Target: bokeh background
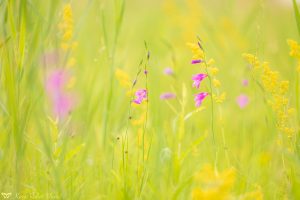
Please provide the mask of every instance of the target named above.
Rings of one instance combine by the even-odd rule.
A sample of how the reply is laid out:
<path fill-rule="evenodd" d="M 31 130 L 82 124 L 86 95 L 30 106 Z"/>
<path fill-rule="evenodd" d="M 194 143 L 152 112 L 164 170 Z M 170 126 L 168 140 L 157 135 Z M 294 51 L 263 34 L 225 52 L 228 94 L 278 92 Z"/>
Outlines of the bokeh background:
<path fill-rule="evenodd" d="M 1 31 L 0 36 L 0 186 L 1 198 L 46 199 L 250 199 L 300 199 L 299 130 L 299 71 L 297 67 L 298 57 L 289 52 L 292 45 L 299 52 L 300 46 L 288 44 L 289 39 L 299 41 L 293 1 L 285 0 L 116 0 L 92 0 L 52 1 L 26 0 L 18 1 L 0 0 Z M 293 130 L 289 135 L 278 129 L 277 112 L 269 103 L 277 92 L 269 92 L 264 88 L 263 69 L 255 71 L 253 63 L 245 60 L 245 53 L 253 54 L 262 64 L 265 60 L 280 79 L 288 82 L 289 89 L 284 95 L 288 102 L 282 110 L 289 113 L 287 122 Z M 199 90 L 192 87 L 192 74 L 211 72 L 212 68 L 218 71 L 215 77 L 220 84 L 212 89 L 208 79 L 203 81 Z M 199 40 L 205 51 L 205 59 L 209 64 L 208 68 L 202 65 L 190 65 L 192 58 L 191 44 L 197 45 Z M 131 102 L 137 89 L 147 88 L 149 99 L 138 105 Z M 219 95 L 220 99 L 207 97 L 199 108 L 195 108 L 194 95 L 200 91 L 210 92 L 210 96 Z M 159 98 L 165 92 L 172 93 L 172 99 Z M 170 73 L 165 73 L 167 67 Z"/>

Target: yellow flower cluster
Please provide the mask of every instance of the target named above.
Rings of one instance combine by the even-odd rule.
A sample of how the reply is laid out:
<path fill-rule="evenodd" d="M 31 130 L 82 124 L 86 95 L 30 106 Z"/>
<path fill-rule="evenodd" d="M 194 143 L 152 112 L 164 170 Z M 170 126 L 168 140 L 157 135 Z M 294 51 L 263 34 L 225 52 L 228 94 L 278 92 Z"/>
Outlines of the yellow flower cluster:
<path fill-rule="evenodd" d="M 212 168 L 211 165 L 205 165 L 202 170 L 198 172 L 195 176 L 195 181 L 197 185 L 192 191 L 192 200 L 226 200 L 230 199 L 253 200 L 263 200 L 263 194 L 259 186 L 257 186 L 257 189 L 251 192 L 246 193 L 238 196 L 234 195 L 231 191 L 234 186 L 236 176 L 236 172 L 234 168 L 227 169 L 220 173 Z"/>
<path fill-rule="evenodd" d="M 296 58 L 298 63 L 297 64 L 297 70 L 300 74 L 300 46 L 296 41 L 292 40 L 289 40 L 287 41 L 289 46 L 290 46 L 290 56 Z"/>
<path fill-rule="evenodd" d="M 235 180 L 235 170 L 231 168 L 223 171 L 224 172 L 219 173 L 213 169 L 210 165 L 206 165 L 200 172 L 196 174 L 195 179 L 195 181 L 199 184 L 192 191 L 192 199 L 197 200 L 203 200 L 201 199 L 210 200 L 223 200 L 228 199 L 232 196 L 231 193 L 231 189 L 233 188 Z"/>
<path fill-rule="evenodd" d="M 192 43 L 187 43 L 187 45 L 191 50 L 193 54 L 192 60 L 204 60 L 204 53 L 201 49 L 198 44 Z"/>
<path fill-rule="evenodd" d="M 123 70 L 122 70 L 118 68 L 117 70 L 116 68 L 115 74 L 116 78 L 121 86 L 126 90 L 126 94 L 127 96 L 131 96 L 132 95 L 131 92 L 131 84 L 132 86 L 129 75 Z"/>
<path fill-rule="evenodd" d="M 289 101 L 286 95 L 288 91 L 289 87 L 289 81 L 285 81 L 281 80 L 278 72 L 271 69 L 268 62 L 260 62 L 254 55 L 248 54 L 243 54 L 245 60 L 257 70 L 261 70 L 262 73 L 261 78 L 262 85 L 264 89 L 270 96 L 270 98 L 268 102 L 271 106 L 276 115 L 277 123 L 277 127 L 281 132 L 286 134 L 290 137 L 294 134 L 294 130 L 289 124 L 289 119 L 292 113 L 291 110 L 292 110 L 289 106 Z"/>
<path fill-rule="evenodd" d="M 66 51 L 70 49 L 73 49 L 77 47 L 77 42 L 72 42 L 74 22 L 73 23 L 73 18 L 72 9 L 70 4 L 66 4 L 63 9 L 63 14 L 61 23 L 59 25 L 60 30 L 61 28 L 62 33 L 62 37 L 61 48 Z"/>
<path fill-rule="evenodd" d="M 210 59 L 207 63 L 208 70 L 209 74 L 212 79 L 212 86 L 216 89 L 216 93 L 214 94 L 212 94 L 212 96 L 216 103 L 222 103 L 226 98 L 226 93 L 224 92 L 220 92 L 219 89 L 221 86 L 221 82 L 217 79 L 216 75 L 218 74 L 219 70 L 218 68 L 213 66 L 215 62 L 213 59 Z"/>
<path fill-rule="evenodd" d="M 255 69 L 259 68 L 260 64 L 260 63 L 257 57 L 251 54 L 244 53 L 243 55 L 242 55 L 245 60 Z"/>

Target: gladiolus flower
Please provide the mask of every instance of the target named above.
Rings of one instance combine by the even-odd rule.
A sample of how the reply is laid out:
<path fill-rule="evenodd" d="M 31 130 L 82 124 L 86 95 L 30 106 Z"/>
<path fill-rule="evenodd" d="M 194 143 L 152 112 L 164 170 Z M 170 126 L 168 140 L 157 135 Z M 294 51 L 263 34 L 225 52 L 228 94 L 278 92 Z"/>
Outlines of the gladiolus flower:
<path fill-rule="evenodd" d="M 193 76 L 192 78 L 193 82 L 194 80 L 193 87 L 199 88 L 200 86 L 201 81 L 208 76 L 206 75 L 208 74 L 197 74 Z"/>
<path fill-rule="evenodd" d="M 141 90 L 137 90 L 135 94 L 136 98 L 132 101 L 137 104 L 141 104 L 144 99 L 147 99 L 147 90 L 145 89 L 139 89 Z"/>
<path fill-rule="evenodd" d="M 204 62 L 200 59 L 195 59 L 197 60 L 193 60 L 192 59 L 191 64 L 196 64 Z"/>
<path fill-rule="evenodd" d="M 198 107 L 202 104 L 202 102 L 209 94 L 206 92 L 202 92 L 200 93 L 195 95 L 195 99 L 194 97 L 195 102 L 195 106 Z"/>

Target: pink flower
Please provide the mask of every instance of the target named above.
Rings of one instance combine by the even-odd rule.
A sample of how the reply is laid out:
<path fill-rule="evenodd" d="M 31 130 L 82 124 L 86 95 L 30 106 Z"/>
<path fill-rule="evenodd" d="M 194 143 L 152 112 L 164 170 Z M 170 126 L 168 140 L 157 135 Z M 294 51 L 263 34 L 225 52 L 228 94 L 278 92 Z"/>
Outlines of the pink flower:
<path fill-rule="evenodd" d="M 245 79 L 242 81 L 242 85 L 246 87 L 247 85 L 248 87 L 249 81 L 246 79 Z"/>
<path fill-rule="evenodd" d="M 137 90 L 135 94 L 136 98 L 132 101 L 137 104 L 141 104 L 144 99 L 147 99 L 147 90 L 145 89 L 139 89 L 141 90 Z"/>
<path fill-rule="evenodd" d="M 208 74 L 197 74 L 193 76 L 192 79 L 194 82 L 193 83 L 193 87 L 199 88 L 200 86 L 201 81 L 208 76 L 206 75 Z"/>
<path fill-rule="evenodd" d="M 53 106 L 54 114 L 60 118 L 65 118 L 71 111 L 73 107 L 74 103 L 73 104 L 73 99 L 69 96 L 65 94 L 62 93 L 58 93 L 56 97 L 53 100 Z"/>
<path fill-rule="evenodd" d="M 202 104 L 202 102 L 209 94 L 206 92 L 202 92 L 200 93 L 195 95 L 195 99 L 194 97 L 195 102 L 195 106 L 198 107 Z"/>
<path fill-rule="evenodd" d="M 237 104 L 239 105 L 239 107 L 243 109 L 244 108 L 249 104 L 249 99 L 247 95 L 242 94 L 238 96 L 236 102 L 237 100 Z"/>
<path fill-rule="evenodd" d="M 49 97 L 53 106 L 53 111 L 56 116 L 60 119 L 65 118 L 71 111 L 74 105 L 73 100 L 64 90 L 69 80 L 69 76 L 66 71 L 62 70 L 56 70 L 49 74 L 46 81 L 46 89 Z"/>
<path fill-rule="evenodd" d="M 204 62 L 200 59 L 195 59 L 197 60 L 193 60 L 192 59 L 191 64 L 196 64 Z"/>
<path fill-rule="evenodd" d="M 163 93 L 160 95 L 160 99 L 165 100 L 172 99 L 176 98 L 176 94 L 169 92 L 165 92 L 167 93 Z"/>
<path fill-rule="evenodd" d="M 56 70 L 49 74 L 47 78 L 46 85 L 47 92 L 51 95 L 53 95 L 58 92 L 63 90 L 63 88 L 66 84 L 68 80 L 69 79 L 67 74 L 66 71 L 62 70 Z"/>
<path fill-rule="evenodd" d="M 169 75 L 173 75 L 174 73 L 172 68 L 167 67 L 167 68 L 164 69 L 164 74 Z"/>

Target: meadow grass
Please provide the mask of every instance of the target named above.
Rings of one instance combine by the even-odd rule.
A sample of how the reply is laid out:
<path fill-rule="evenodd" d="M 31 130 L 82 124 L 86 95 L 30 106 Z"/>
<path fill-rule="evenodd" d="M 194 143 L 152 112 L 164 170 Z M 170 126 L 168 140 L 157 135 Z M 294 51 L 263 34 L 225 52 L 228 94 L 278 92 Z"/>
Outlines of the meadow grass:
<path fill-rule="evenodd" d="M 209 200 L 244 199 L 300 199 L 300 142 L 299 135 L 300 113 L 299 84 L 300 62 L 300 16 L 296 0 L 287 1 L 259 0 L 248 1 L 238 0 L 214 1 L 194 0 L 112 0 L 73 0 L 69 1 L 9 0 L 0 0 L 0 113 L 0 199 L 205 199 Z"/>

